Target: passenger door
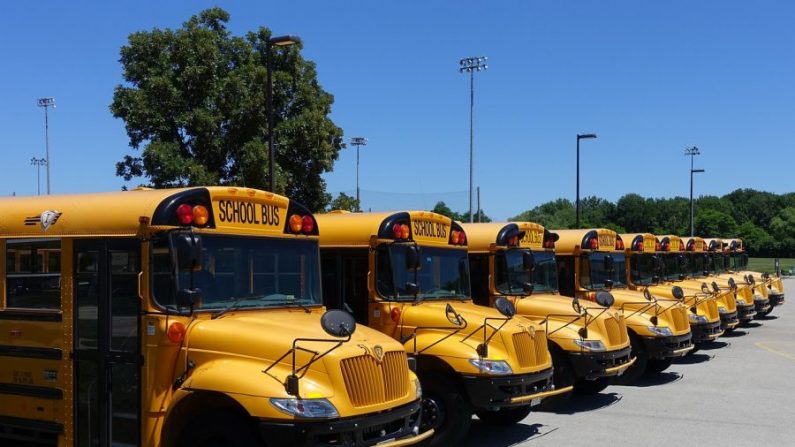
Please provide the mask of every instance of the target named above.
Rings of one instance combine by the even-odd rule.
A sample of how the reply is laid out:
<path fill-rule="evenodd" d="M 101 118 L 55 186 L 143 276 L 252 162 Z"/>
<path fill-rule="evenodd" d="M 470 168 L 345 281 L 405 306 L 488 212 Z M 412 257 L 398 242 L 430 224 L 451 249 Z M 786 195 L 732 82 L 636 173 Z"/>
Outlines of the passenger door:
<path fill-rule="evenodd" d="M 141 246 L 138 240 L 131 238 L 119 239 L 74 240 L 75 330 L 74 358 L 75 366 L 75 418 L 76 446 L 136 446 L 140 444 L 140 369 L 142 362 L 140 346 L 140 300 L 138 294 L 138 282 L 141 269 Z"/>

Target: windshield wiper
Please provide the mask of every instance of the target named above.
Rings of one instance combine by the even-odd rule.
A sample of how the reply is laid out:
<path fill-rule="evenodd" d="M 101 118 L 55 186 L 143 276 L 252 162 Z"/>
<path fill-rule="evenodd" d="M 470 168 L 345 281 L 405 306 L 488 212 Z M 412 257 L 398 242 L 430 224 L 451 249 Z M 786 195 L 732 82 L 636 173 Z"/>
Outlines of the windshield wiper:
<path fill-rule="evenodd" d="M 240 302 L 246 298 L 244 297 L 239 297 L 234 300 L 230 305 L 225 308 L 218 311 L 212 314 L 211 319 L 216 319 L 221 317 L 230 311 L 238 309 Z"/>

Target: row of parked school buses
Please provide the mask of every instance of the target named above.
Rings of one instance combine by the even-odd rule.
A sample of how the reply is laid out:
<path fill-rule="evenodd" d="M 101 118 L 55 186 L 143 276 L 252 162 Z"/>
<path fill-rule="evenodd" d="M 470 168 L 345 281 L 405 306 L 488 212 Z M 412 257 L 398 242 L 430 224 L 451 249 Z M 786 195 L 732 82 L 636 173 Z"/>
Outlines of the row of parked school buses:
<path fill-rule="evenodd" d="M 595 394 L 612 383 L 628 383 L 667 368 L 675 359 L 784 303 L 782 280 L 747 270 L 742 241 L 615 233 L 607 229 L 551 230 L 530 222 L 466 224 L 427 211 L 313 214 L 297 203 L 268 192 L 231 186 L 0 199 L 0 350 L 0 445 L 291 446 L 311 445 L 352 446 L 454 445 L 465 437 L 474 414 L 486 424 L 508 426 L 525 418 L 536 405 L 559 406 L 573 393 Z"/>

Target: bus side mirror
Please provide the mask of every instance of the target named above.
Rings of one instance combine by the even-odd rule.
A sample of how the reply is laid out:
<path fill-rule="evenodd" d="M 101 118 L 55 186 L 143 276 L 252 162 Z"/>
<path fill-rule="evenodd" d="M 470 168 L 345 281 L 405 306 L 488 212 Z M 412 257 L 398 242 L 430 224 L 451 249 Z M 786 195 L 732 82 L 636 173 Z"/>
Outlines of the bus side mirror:
<path fill-rule="evenodd" d="M 416 284 L 412 282 L 406 282 L 405 286 L 405 290 L 408 295 L 414 296 L 418 295 L 419 291 L 419 286 Z"/>
<path fill-rule="evenodd" d="M 612 294 L 604 291 L 601 291 L 596 293 L 595 299 L 596 303 L 604 307 L 611 307 L 614 303 L 614 298 Z"/>
<path fill-rule="evenodd" d="M 534 270 L 535 266 L 534 256 L 532 252 L 528 251 L 524 251 L 523 254 L 523 267 L 525 271 L 531 272 Z"/>
<path fill-rule="evenodd" d="M 176 300 L 176 304 L 180 307 L 186 307 L 191 308 L 197 303 L 201 302 L 204 297 L 202 290 L 198 288 L 189 289 L 185 287 L 177 292 Z"/>
<path fill-rule="evenodd" d="M 171 243 L 177 258 L 176 260 L 179 270 L 184 271 L 198 271 L 202 269 L 202 239 L 200 235 L 190 232 L 176 232 L 171 234 Z"/>
<path fill-rule="evenodd" d="M 604 258 L 604 270 L 607 272 L 611 273 L 615 270 L 613 257 L 610 255 L 606 255 Z"/>
<path fill-rule="evenodd" d="M 681 281 L 685 280 L 686 276 L 685 274 L 681 274 L 681 272 L 678 276 L 679 281 Z"/>
<path fill-rule="evenodd" d="M 614 284 L 612 279 L 605 279 L 604 282 L 604 288 L 608 290 L 612 289 L 613 285 Z"/>
<path fill-rule="evenodd" d="M 421 267 L 420 256 L 420 250 L 418 246 L 414 245 L 407 245 L 405 254 L 406 268 L 409 270 L 417 270 Z"/>
<path fill-rule="evenodd" d="M 531 295 L 533 293 L 534 289 L 534 284 L 530 282 L 526 282 L 522 284 L 523 290 L 527 295 Z"/>

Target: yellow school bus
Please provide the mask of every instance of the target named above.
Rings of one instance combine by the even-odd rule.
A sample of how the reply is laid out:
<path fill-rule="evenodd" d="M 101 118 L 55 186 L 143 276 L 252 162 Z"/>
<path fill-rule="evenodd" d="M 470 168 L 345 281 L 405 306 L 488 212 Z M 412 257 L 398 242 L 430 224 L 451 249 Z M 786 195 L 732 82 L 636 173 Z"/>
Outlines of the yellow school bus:
<path fill-rule="evenodd" d="M 323 312 L 317 220 L 302 205 L 266 191 L 231 187 L 195 187 L 191 188 L 0 199 L 0 269 L 0 445 L 10 446 L 29 441 L 51 446 L 226 446 L 327 444 L 340 445 L 408 445 L 430 436 L 420 434 L 421 390 L 402 345 L 374 330 L 356 326 L 352 316 L 340 311 Z"/>
<path fill-rule="evenodd" d="M 727 271 L 727 275 L 739 282 L 743 282 L 753 289 L 758 288 L 762 295 L 767 297 L 769 301 L 770 307 L 758 316 L 762 317 L 768 315 L 772 310 L 772 308 L 783 304 L 785 299 L 784 294 L 783 282 L 781 277 L 771 275 L 767 272 L 757 272 L 748 270 L 748 256 L 745 252 L 742 240 L 736 238 L 732 239 L 724 239 L 723 244 L 725 259 L 725 267 Z"/>
<path fill-rule="evenodd" d="M 529 222 L 491 223 L 461 224 L 469 239 L 468 247 L 472 282 L 473 299 L 478 304 L 493 306 L 499 297 L 505 297 L 513 302 L 518 314 L 540 322 L 545 327 L 554 368 L 554 381 L 557 388 L 574 387 L 575 392 L 585 394 L 601 391 L 606 386 L 607 378 L 621 374 L 633 364 L 624 318 L 620 312 L 610 311 L 592 302 L 581 302 L 561 295 L 558 290 L 557 269 L 554 247 L 558 236 L 538 224 Z"/>
<path fill-rule="evenodd" d="M 691 310 L 688 314 L 692 335 L 692 340 L 697 349 L 705 342 L 713 341 L 725 333 L 721 326 L 720 312 L 715 291 L 705 281 L 705 266 L 703 254 L 698 256 L 693 256 L 694 251 L 702 252 L 706 249 L 703 241 L 686 241 L 676 236 L 669 235 L 659 237 L 662 252 L 667 253 L 662 256 L 663 279 L 666 283 L 651 289 L 652 293 L 669 298 L 673 297 L 682 301 Z"/>
<path fill-rule="evenodd" d="M 645 371 L 658 372 L 668 367 L 671 359 L 683 355 L 692 349 L 687 321 L 678 309 L 660 304 L 651 293 L 644 293 L 628 289 L 625 249 L 624 241 L 613 231 L 608 229 L 582 229 L 578 230 L 559 230 L 560 238 L 556 246 L 562 293 L 594 301 L 599 290 L 610 290 L 615 299 L 610 307 L 624 311 L 633 355 L 637 358 L 636 364 L 617 382 L 627 384 L 637 380 Z M 564 290 L 564 282 L 569 290 Z"/>
<path fill-rule="evenodd" d="M 355 213 L 337 212 L 316 216 L 323 230 L 320 235 L 324 295 L 330 308 L 350 308 L 357 321 L 400 340 L 416 364 L 423 391 L 423 427 L 437 430 L 430 443 L 441 446 L 454 445 L 468 433 L 473 410 L 484 423 L 508 425 L 522 420 L 541 399 L 558 393 L 552 381 L 552 365 L 543 326 L 514 315 L 515 309 L 509 301 L 503 300 L 494 308 L 476 305 L 471 301 L 469 263 L 467 259 L 467 235 L 459 224 L 442 215 L 424 211 L 400 211 L 381 213 Z"/>

